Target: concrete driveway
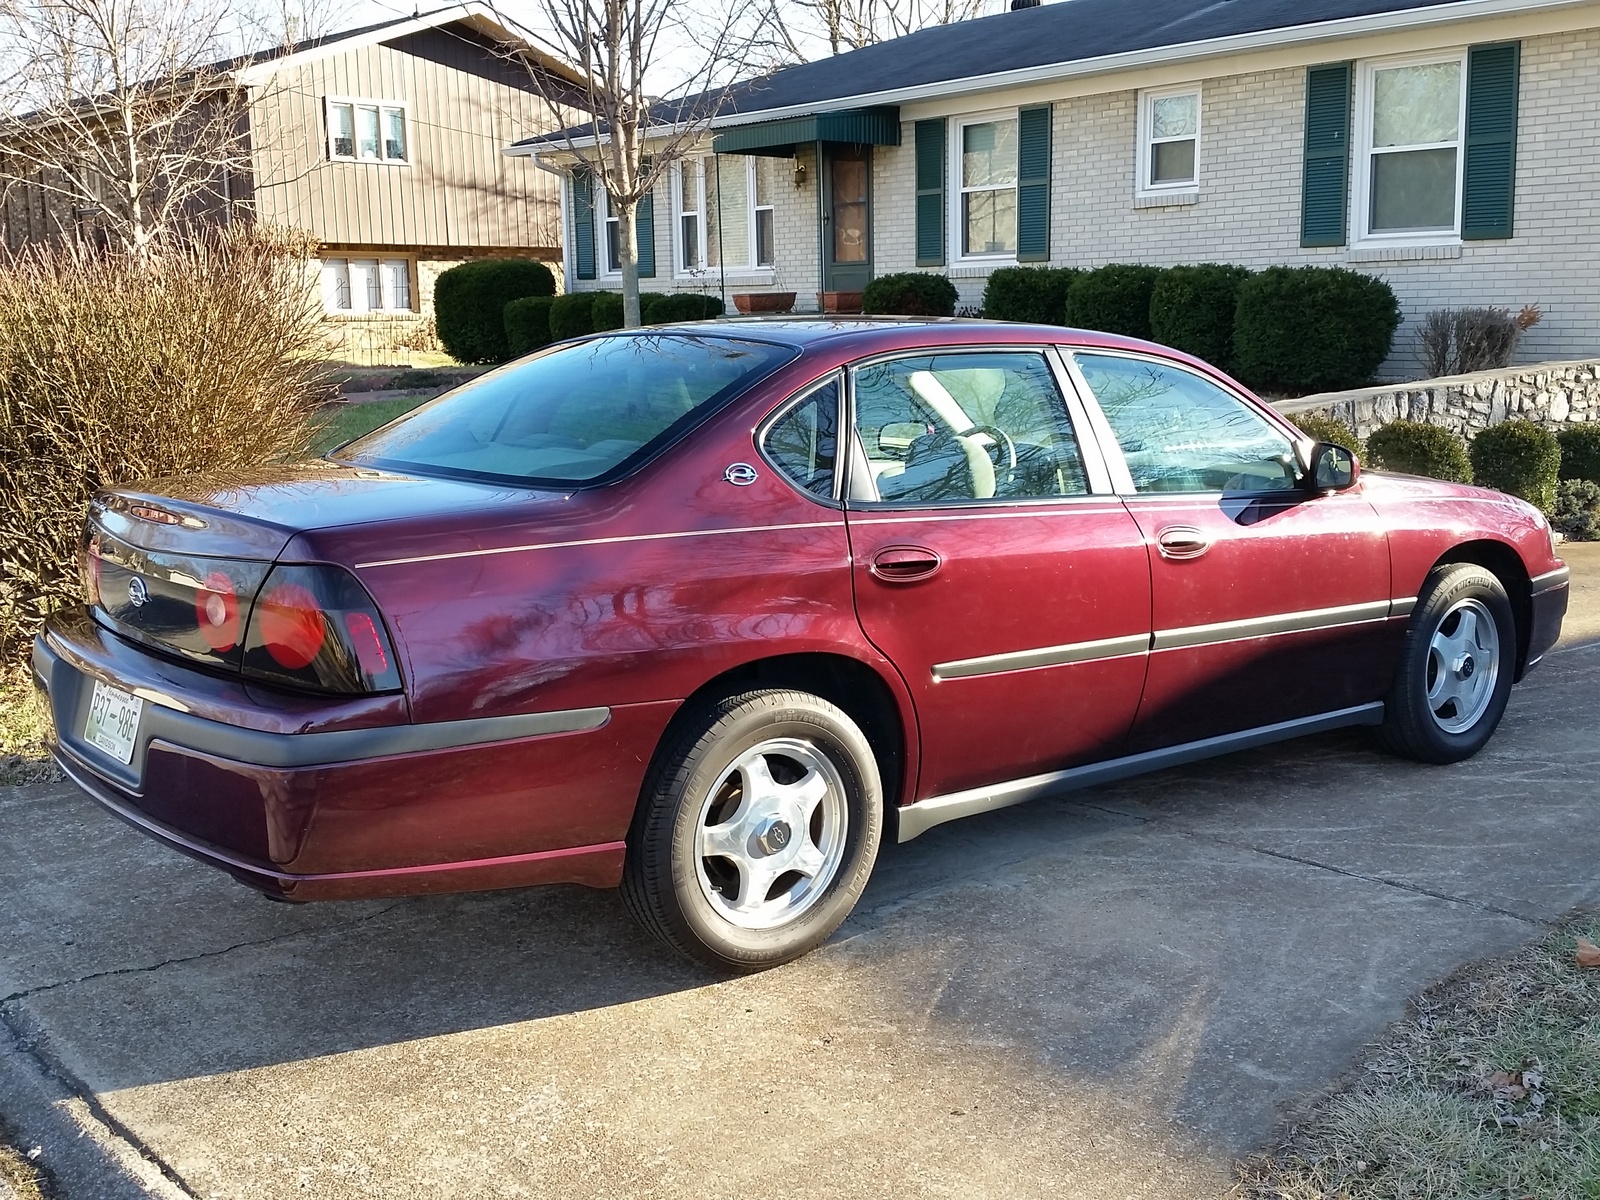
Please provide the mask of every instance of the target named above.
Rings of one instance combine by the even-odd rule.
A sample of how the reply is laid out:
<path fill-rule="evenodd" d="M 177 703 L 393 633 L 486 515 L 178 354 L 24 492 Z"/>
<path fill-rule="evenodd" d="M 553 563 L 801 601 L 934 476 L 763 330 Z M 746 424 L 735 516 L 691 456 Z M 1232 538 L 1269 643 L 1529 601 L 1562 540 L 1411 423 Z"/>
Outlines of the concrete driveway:
<path fill-rule="evenodd" d="M 1568 638 L 1519 690 L 1491 748 L 1458 768 L 1426 768 L 1381 756 L 1356 735 L 1324 736 L 946 826 L 885 854 L 859 911 L 827 947 L 802 962 L 753 978 L 715 980 L 669 957 L 633 930 L 616 895 L 573 888 L 297 908 L 270 904 L 128 830 L 64 785 L 0 790 L 0 1116 L 56 1173 L 66 1196 L 337 1197 L 1215 1197 L 1228 1188 L 1232 1158 L 1262 1143 L 1286 1107 L 1326 1086 L 1417 989 L 1467 960 L 1510 950 L 1559 913 L 1600 896 L 1600 546 L 1576 546 Z"/>

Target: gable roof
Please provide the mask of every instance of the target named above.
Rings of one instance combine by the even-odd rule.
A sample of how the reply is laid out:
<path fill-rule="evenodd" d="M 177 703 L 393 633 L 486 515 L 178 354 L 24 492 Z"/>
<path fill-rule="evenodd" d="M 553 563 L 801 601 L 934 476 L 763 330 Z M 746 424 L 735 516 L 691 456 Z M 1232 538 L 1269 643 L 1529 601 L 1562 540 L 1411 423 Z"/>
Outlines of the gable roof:
<path fill-rule="evenodd" d="M 1550 8 L 1583 6 L 1594 0 L 1068 0 L 920 30 L 910 35 L 778 71 L 735 87 L 724 99 L 713 125 L 718 128 L 822 111 L 902 103 L 1160 63 L 1195 59 L 1268 46 L 1310 42 Z M 581 143 L 594 127 L 586 125 L 513 143 L 507 153 L 534 153 L 555 143 Z M 653 118 L 669 126 L 694 100 L 658 105 Z"/>

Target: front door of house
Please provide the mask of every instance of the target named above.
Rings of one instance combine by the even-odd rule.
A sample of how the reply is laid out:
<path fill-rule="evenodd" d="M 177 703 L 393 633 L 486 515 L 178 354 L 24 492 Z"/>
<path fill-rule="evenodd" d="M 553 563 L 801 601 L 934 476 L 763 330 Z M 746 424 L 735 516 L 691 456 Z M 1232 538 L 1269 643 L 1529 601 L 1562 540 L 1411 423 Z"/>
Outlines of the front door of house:
<path fill-rule="evenodd" d="M 872 277 L 871 256 L 871 204 L 870 200 L 871 146 L 827 143 L 823 147 L 822 205 L 823 209 L 823 290 L 835 293 L 860 293 Z"/>

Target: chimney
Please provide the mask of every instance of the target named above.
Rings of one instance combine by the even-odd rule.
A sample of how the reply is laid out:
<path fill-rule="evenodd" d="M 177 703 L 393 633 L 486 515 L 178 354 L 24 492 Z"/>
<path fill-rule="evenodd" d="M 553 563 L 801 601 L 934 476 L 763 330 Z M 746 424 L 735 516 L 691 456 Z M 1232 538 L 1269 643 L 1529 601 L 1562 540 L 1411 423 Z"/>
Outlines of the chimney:
<path fill-rule="evenodd" d="M 1040 6 L 1041 0 L 1010 0 L 1010 11 L 1016 11 Z"/>

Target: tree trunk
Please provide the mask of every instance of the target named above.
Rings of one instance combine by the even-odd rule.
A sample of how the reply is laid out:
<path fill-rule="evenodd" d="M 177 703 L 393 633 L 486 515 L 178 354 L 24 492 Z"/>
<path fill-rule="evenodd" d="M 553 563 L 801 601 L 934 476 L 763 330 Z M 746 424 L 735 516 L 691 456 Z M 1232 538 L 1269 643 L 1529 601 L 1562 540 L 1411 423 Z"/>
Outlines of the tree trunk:
<path fill-rule="evenodd" d="M 614 208 L 617 218 L 623 299 L 624 303 L 623 328 L 634 328 L 642 325 L 639 294 L 638 258 L 635 225 L 637 201 L 616 202 Z"/>

